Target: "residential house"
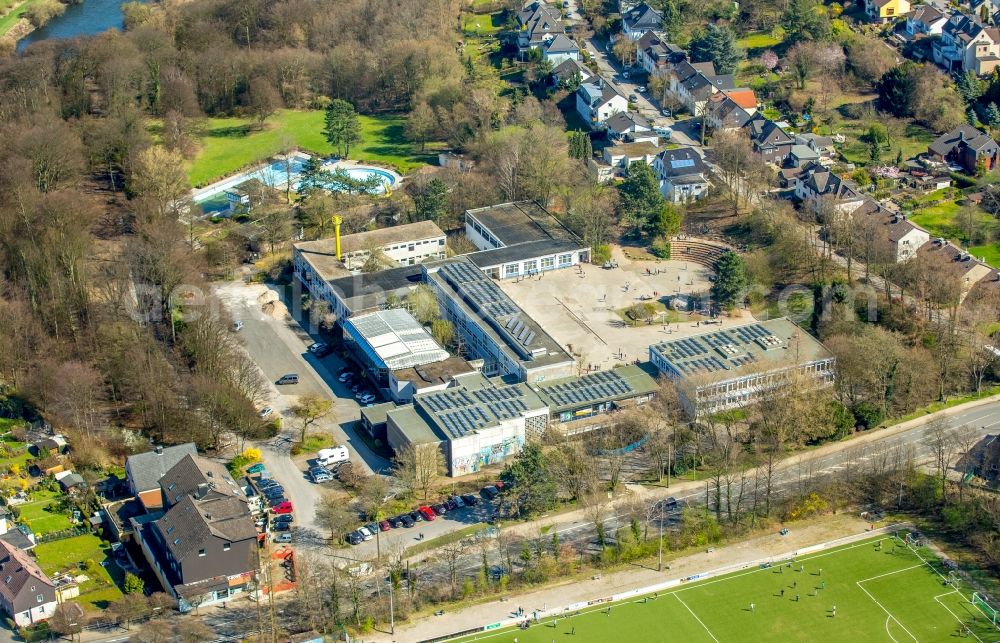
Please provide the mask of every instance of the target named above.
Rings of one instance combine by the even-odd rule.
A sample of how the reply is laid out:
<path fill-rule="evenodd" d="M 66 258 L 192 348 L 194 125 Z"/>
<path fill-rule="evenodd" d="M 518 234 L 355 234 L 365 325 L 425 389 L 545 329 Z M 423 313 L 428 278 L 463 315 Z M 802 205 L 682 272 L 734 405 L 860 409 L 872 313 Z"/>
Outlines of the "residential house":
<path fill-rule="evenodd" d="M 554 67 L 551 74 L 551 81 L 552 85 L 557 86 L 561 84 L 573 86 L 577 87 L 589 81 L 594 75 L 589 69 L 578 60 L 571 59 L 567 59 Z"/>
<path fill-rule="evenodd" d="M 619 112 L 608 119 L 605 124 L 608 135 L 611 140 L 630 143 L 645 142 L 658 146 L 659 138 L 649 121 L 637 113 L 629 112 Z"/>
<path fill-rule="evenodd" d="M 931 5 L 919 5 L 911 12 L 907 14 L 905 30 L 908 35 L 915 37 L 941 35 L 943 27 L 948 21 L 948 16 L 943 13 L 938 9 Z"/>
<path fill-rule="evenodd" d="M 580 61 L 580 48 L 576 43 L 564 34 L 556 34 L 544 47 L 543 58 L 554 66 L 570 60 L 575 61 Z"/>
<path fill-rule="evenodd" d="M 618 176 L 624 176 L 627 169 L 631 163 L 642 161 L 653 167 L 657 155 L 660 151 L 657 146 L 649 142 L 637 142 L 633 143 L 619 143 L 605 147 L 602 153 L 601 161 L 593 160 L 589 165 L 592 173 L 598 182 L 603 182 Z"/>
<path fill-rule="evenodd" d="M 596 81 L 588 82 L 580 86 L 576 93 L 576 107 L 580 117 L 594 129 L 604 125 L 605 121 L 615 114 L 627 111 L 628 107 L 628 100 L 613 83 L 598 77 Z"/>
<path fill-rule="evenodd" d="M 688 202 L 702 198 L 708 191 L 707 167 L 699 154 L 690 148 L 679 148 L 670 150 L 665 150 L 656 157 L 653 166 L 660 178 L 661 193 L 669 200 L 675 203 Z"/>
<path fill-rule="evenodd" d="M 860 207 L 866 201 L 853 182 L 843 179 L 828 169 L 816 163 L 811 163 L 804 167 L 795 185 L 795 194 L 805 205 L 815 211 L 819 209 L 824 202 L 832 204 L 835 210 L 844 214 L 848 214 Z"/>
<path fill-rule="evenodd" d="M 127 457 L 125 467 L 126 477 L 130 491 L 139 501 L 147 511 L 159 509 L 163 506 L 159 482 L 160 478 L 183 458 L 189 455 L 193 456 L 197 455 L 197 450 L 193 442 L 170 447 L 158 446 L 152 451 L 134 455 Z"/>
<path fill-rule="evenodd" d="M 788 163 L 793 167 L 803 167 L 810 163 L 818 162 L 820 158 L 820 153 L 808 145 L 796 144 L 790 148 L 788 159 Z"/>
<path fill-rule="evenodd" d="M 782 165 L 790 152 L 795 140 L 776 123 L 758 114 L 743 126 L 748 134 L 754 151 L 765 161 L 779 166 Z"/>
<path fill-rule="evenodd" d="M 881 216 L 881 225 L 888 243 L 891 256 L 893 256 L 896 263 L 900 263 L 916 256 L 918 249 L 931 240 L 928 232 L 911 221 L 904 214 L 891 214 L 880 210 L 877 216 Z"/>
<path fill-rule="evenodd" d="M 727 89 L 722 91 L 729 99 L 733 101 L 746 111 L 750 115 L 757 113 L 757 98 L 754 91 L 749 88 L 735 88 L 733 89 Z"/>
<path fill-rule="evenodd" d="M 144 516 L 131 519 L 143 553 L 161 584 L 177 601 L 181 611 L 222 601 L 247 590 L 254 579 L 258 568 L 258 534 L 244 493 L 222 465 L 196 456 L 187 455 L 159 479 L 165 513 L 160 517 Z"/>
<path fill-rule="evenodd" d="M 660 29 L 662 25 L 662 13 L 653 8 L 644 1 L 622 14 L 622 34 L 626 37 L 633 41 L 637 41 L 648 31 Z"/>
<path fill-rule="evenodd" d="M 752 115 L 726 94 L 721 92 L 709 98 L 709 104 L 704 116 L 706 126 L 712 131 L 729 131 L 742 129 L 751 119 Z"/>
<path fill-rule="evenodd" d="M 813 133 L 802 133 L 794 135 L 794 144 L 799 145 L 804 145 L 817 152 L 820 158 L 831 158 L 836 155 L 836 151 L 832 137 L 818 135 Z"/>
<path fill-rule="evenodd" d="M 674 44 L 667 42 L 663 33 L 658 31 L 647 31 L 636 43 L 636 62 L 649 76 L 658 75 L 665 75 L 671 67 L 687 59 L 687 54 L 682 48 Z"/>
<path fill-rule="evenodd" d="M 950 72 L 960 72 L 971 71 L 982 76 L 990 73 L 1000 65 L 1000 29 L 993 27 L 986 27 L 976 19 L 957 12 L 950 17 L 942 27 L 941 38 L 932 42 L 932 55 L 935 63 Z"/>
<path fill-rule="evenodd" d="M 561 10 L 556 6 L 540 1 L 535 1 L 525 6 L 516 16 L 516 20 L 518 28 L 517 41 L 519 49 L 523 52 L 529 49 L 541 48 L 546 45 L 558 35 L 565 33 L 565 27 L 562 22 Z"/>
<path fill-rule="evenodd" d="M 53 455 L 62 455 L 66 453 L 68 449 L 68 445 L 67 441 L 63 435 L 56 434 L 37 441 L 31 445 L 35 455 L 42 458 Z"/>
<path fill-rule="evenodd" d="M 978 283 L 994 274 L 993 269 L 977 258 L 943 238 L 938 238 L 929 241 L 918 249 L 916 257 L 920 261 L 940 277 L 953 280 L 959 290 L 958 303 L 962 302 L 971 289 Z"/>
<path fill-rule="evenodd" d="M 734 79 L 733 75 L 716 75 L 713 63 L 691 63 L 684 61 L 675 66 L 670 76 L 670 90 L 685 107 L 695 116 L 699 116 L 703 114 L 709 98 L 714 94 L 721 91 L 735 89 Z"/>
<path fill-rule="evenodd" d="M 79 474 L 71 471 L 64 471 L 55 475 L 55 478 L 63 491 L 69 493 L 75 489 L 85 487 L 86 485 L 84 478 Z"/>
<path fill-rule="evenodd" d="M 0 606 L 19 627 L 26 627 L 49 618 L 53 615 L 57 606 L 56 587 L 28 553 L 0 539 Z"/>
<path fill-rule="evenodd" d="M 864 0 L 865 12 L 869 19 L 878 22 L 887 22 L 892 21 L 910 12 L 910 3 L 906 0 Z"/>
<path fill-rule="evenodd" d="M 928 146 L 928 153 L 936 160 L 955 163 L 959 165 L 969 174 L 976 174 L 980 165 L 987 171 L 992 170 L 995 166 L 1000 155 L 1000 147 L 991 136 L 967 124 L 962 124 L 941 136 Z"/>

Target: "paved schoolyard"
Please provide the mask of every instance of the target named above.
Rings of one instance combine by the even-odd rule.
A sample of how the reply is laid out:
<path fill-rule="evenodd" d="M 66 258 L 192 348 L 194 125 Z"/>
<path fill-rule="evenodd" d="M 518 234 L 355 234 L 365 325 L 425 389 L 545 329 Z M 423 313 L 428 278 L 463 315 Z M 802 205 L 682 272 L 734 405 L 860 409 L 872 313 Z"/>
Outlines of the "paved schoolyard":
<path fill-rule="evenodd" d="M 676 323 L 657 323 L 630 327 L 623 322 L 620 311 L 648 297 L 648 301 L 663 301 L 670 295 L 708 293 L 711 271 L 706 267 L 685 261 L 641 260 L 628 259 L 619 247 L 614 247 L 614 255 L 620 267 L 611 270 L 589 264 L 548 272 L 539 277 L 499 282 L 502 289 L 563 346 L 575 354 L 583 365 L 603 370 L 619 364 L 648 359 L 648 346 L 664 340 L 696 334 L 721 327 L 714 324 L 708 327 L 695 321 L 702 318 L 678 314 Z M 720 317 L 723 328 L 754 321 L 746 312 L 744 317 Z"/>

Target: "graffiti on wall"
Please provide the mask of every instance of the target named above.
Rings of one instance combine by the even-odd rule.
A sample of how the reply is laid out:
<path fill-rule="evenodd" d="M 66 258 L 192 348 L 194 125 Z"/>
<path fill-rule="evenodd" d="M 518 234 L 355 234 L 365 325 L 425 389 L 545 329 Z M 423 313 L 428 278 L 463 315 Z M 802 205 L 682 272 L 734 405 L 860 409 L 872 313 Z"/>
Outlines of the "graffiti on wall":
<path fill-rule="evenodd" d="M 524 437 L 513 436 L 497 443 L 484 446 L 476 453 L 456 458 L 452 462 L 453 475 L 458 476 L 476 472 L 485 466 L 501 462 L 509 456 L 518 453 L 524 445 Z"/>

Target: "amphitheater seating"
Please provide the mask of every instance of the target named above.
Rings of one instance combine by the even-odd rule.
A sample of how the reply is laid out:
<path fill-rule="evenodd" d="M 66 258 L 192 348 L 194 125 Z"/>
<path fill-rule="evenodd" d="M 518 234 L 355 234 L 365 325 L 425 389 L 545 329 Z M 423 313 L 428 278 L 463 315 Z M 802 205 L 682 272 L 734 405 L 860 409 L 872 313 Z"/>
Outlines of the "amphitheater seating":
<path fill-rule="evenodd" d="M 725 246 L 708 242 L 689 239 L 678 240 L 671 240 L 671 259 L 675 261 L 688 261 L 714 269 L 721 256 L 732 249 Z"/>

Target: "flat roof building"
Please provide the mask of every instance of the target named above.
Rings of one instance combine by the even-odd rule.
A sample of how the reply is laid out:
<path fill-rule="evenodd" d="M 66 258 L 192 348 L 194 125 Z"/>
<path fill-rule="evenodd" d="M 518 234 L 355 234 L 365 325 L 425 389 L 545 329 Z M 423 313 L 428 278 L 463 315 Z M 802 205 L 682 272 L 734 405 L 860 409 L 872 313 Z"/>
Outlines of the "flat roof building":
<path fill-rule="evenodd" d="M 378 369 L 391 370 L 418 366 L 448 359 L 449 353 L 440 347 L 430 334 L 407 310 L 398 308 L 373 312 L 348 319 L 344 324 L 345 333 L 353 340 L 369 362 L 368 366 Z"/>
<path fill-rule="evenodd" d="M 743 407 L 758 402 L 778 388 L 788 385 L 794 375 L 805 376 L 817 386 L 831 385 L 834 380 L 835 357 L 817 340 L 785 317 L 725 329 L 713 330 L 695 336 L 662 342 L 649 347 L 651 361 L 660 371 L 676 382 L 682 405 L 692 417 Z"/>
<path fill-rule="evenodd" d="M 468 352 L 483 361 L 482 372 L 488 376 L 506 376 L 513 380 L 529 382 L 572 374 L 575 361 L 561 346 L 518 306 L 485 274 L 468 257 L 458 257 L 423 265 L 425 280 L 435 291 L 444 317 L 453 323 Z"/>
<path fill-rule="evenodd" d="M 497 464 L 520 451 L 528 436 L 541 437 L 548 422 L 548 406 L 525 384 L 506 384 L 475 374 L 456 379 L 456 385 L 439 391 L 414 395 L 413 404 L 388 411 L 386 427 L 388 444 L 397 452 L 405 447 L 432 444 L 442 449 L 451 477 L 473 473 L 488 465 Z"/>
<path fill-rule="evenodd" d="M 478 371 L 477 367 L 460 357 L 452 356 L 445 360 L 394 370 L 389 375 L 389 395 L 397 403 L 410 402 L 415 394 L 440 390 L 448 387 L 456 377 L 472 374 Z"/>
<path fill-rule="evenodd" d="M 588 374 L 538 382 L 531 387 L 548 406 L 550 415 L 550 425 L 556 427 L 564 435 L 574 435 L 598 429 L 604 425 L 603 416 L 616 410 L 642 405 L 651 400 L 659 388 L 656 369 L 647 363 L 641 365 L 628 365 L 605 371 L 600 371 Z"/>
<path fill-rule="evenodd" d="M 467 256 L 473 263 L 493 278 L 513 278 L 576 265 L 589 259 L 590 250 L 577 235 L 567 228 L 554 216 L 534 201 L 522 201 L 469 210 L 465 212 L 466 237 L 480 250 Z"/>

